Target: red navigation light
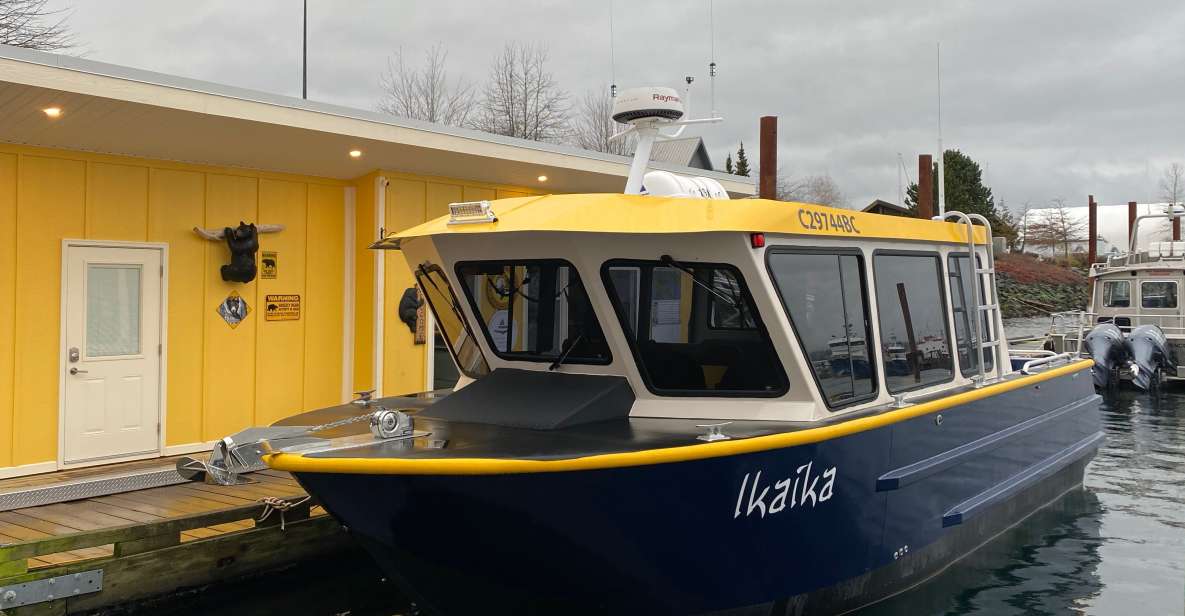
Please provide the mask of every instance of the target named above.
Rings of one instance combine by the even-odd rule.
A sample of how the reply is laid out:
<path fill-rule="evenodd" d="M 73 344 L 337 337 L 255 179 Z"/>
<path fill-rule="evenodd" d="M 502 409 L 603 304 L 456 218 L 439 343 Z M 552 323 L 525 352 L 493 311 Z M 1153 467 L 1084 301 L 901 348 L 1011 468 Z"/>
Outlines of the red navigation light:
<path fill-rule="evenodd" d="M 765 238 L 764 233 L 751 233 L 750 235 L 751 247 L 755 249 L 763 248 L 765 245 Z"/>

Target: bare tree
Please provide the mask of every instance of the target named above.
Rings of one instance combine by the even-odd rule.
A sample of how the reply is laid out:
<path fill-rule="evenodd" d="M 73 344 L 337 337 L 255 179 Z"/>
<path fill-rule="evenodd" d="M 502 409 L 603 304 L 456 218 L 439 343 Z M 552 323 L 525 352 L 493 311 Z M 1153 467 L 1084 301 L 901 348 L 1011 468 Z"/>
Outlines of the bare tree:
<path fill-rule="evenodd" d="M 847 198 L 838 185 L 829 174 L 804 176 L 800 178 L 788 179 L 779 178 L 777 186 L 777 200 L 803 202 L 836 207 L 847 207 Z"/>
<path fill-rule="evenodd" d="M 612 118 L 613 99 L 607 87 L 596 90 L 588 91 L 580 102 L 571 127 L 573 145 L 589 150 L 621 155 L 630 155 L 634 149 L 633 139 L 627 137 L 612 142 L 610 138 L 628 127 L 626 125 L 617 123 Z"/>
<path fill-rule="evenodd" d="M 473 127 L 487 132 L 537 141 L 560 142 L 569 135 L 568 116 L 570 106 L 567 93 L 561 88 L 546 67 L 548 56 L 547 49 L 528 44 L 508 43 L 492 63 L 489 77 L 484 89 L 481 107 L 473 123 Z"/>
<path fill-rule="evenodd" d="M 1050 246 L 1053 251 L 1060 245 L 1063 249 L 1064 256 L 1068 259 L 1070 255 L 1072 243 L 1085 240 L 1087 223 L 1074 216 L 1066 205 L 1064 198 L 1057 198 L 1052 200 L 1054 207 L 1040 211 L 1038 217 L 1027 224 L 1027 243 Z"/>
<path fill-rule="evenodd" d="M 1161 198 L 1172 206 L 1185 202 L 1185 165 L 1176 162 L 1169 165 L 1165 170 L 1160 182 Z"/>
<path fill-rule="evenodd" d="M 447 50 L 438 42 L 425 52 L 423 65 L 418 68 L 407 66 L 401 49 L 388 59 L 387 71 L 379 78 L 385 95 L 378 105 L 379 110 L 397 116 L 454 126 L 464 126 L 470 119 L 476 106 L 472 86 L 459 77 L 450 82 L 447 70 Z"/>
<path fill-rule="evenodd" d="M 67 11 L 63 9 L 53 10 L 45 8 L 49 0 L 0 0 L 0 44 L 47 51 L 56 51 L 70 48 L 75 45 L 73 38 L 65 23 L 68 16 Z"/>

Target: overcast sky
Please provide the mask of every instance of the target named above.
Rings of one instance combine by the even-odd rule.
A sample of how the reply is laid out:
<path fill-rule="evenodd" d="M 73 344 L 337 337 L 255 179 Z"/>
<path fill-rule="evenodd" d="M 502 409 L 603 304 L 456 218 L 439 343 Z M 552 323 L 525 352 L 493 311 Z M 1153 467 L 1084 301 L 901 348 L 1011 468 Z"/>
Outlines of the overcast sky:
<path fill-rule="evenodd" d="M 946 146 L 960 149 L 987 167 L 986 182 L 1012 206 L 1027 201 L 1040 206 L 1059 196 L 1078 206 L 1092 192 L 1101 203 L 1159 200 L 1158 182 L 1167 163 L 1185 160 L 1185 3 L 1181 0 L 1073 1 L 991 0 L 805 1 L 715 0 L 715 57 L 720 66 L 715 106 L 726 118 L 724 125 L 700 129 L 717 167 L 742 138 L 756 163 L 759 116 L 779 115 L 780 165 L 787 175 L 830 173 L 857 208 L 876 198 L 898 201 L 898 152 L 904 157 L 909 177 L 916 179 L 918 154 L 937 150 L 936 42 L 942 42 L 943 127 Z M 537 42 L 550 48 L 552 71 L 573 95 L 610 84 L 609 10 L 613 4 L 617 85 L 681 85 L 684 74 L 697 76 L 691 100 L 695 116 L 708 110 L 709 0 L 532 1 L 528 0 L 341 1 L 309 0 L 309 98 L 372 110 L 380 96 L 379 77 L 391 52 L 400 47 L 413 58 L 438 41 L 447 45 L 452 71 L 480 84 L 492 56 L 508 41 Z M 90 59 L 290 95 L 300 96 L 301 0 L 54 2 L 73 7 L 69 23 Z"/>

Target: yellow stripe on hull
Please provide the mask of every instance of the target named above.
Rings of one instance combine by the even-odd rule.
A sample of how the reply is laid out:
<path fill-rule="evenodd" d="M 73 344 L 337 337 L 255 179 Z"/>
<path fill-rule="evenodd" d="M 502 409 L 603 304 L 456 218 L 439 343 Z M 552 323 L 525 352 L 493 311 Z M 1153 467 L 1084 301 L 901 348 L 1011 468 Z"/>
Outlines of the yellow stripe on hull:
<path fill-rule="evenodd" d="M 471 458 L 434 459 L 398 458 L 314 458 L 295 453 L 277 453 L 265 457 L 264 461 L 273 469 L 294 472 L 365 474 L 426 475 L 487 475 L 578 471 L 663 464 L 744 454 L 791 447 L 835 439 L 951 408 L 1091 368 L 1093 360 L 1082 360 L 1064 366 L 900 409 L 820 427 L 751 438 L 639 451 L 596 455 L 560 460 L 534 460 Z"/>

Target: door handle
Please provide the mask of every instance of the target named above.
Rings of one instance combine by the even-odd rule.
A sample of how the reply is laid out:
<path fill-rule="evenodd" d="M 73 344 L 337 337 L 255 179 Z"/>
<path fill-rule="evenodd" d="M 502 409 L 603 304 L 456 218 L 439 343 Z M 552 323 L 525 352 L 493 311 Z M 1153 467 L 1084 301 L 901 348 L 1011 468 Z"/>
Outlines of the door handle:
<path fill-rule="evenodd" d="M 88 371 L 86 370 L 81 370 L 76 367 L 71 367 L 69 371 L 70 375 L 76 375 L 82 373 L 88 373 Z"/>

